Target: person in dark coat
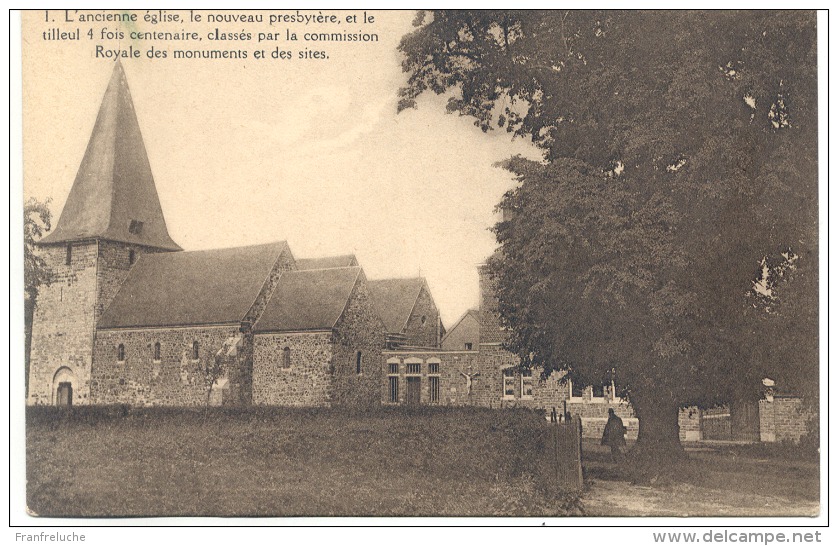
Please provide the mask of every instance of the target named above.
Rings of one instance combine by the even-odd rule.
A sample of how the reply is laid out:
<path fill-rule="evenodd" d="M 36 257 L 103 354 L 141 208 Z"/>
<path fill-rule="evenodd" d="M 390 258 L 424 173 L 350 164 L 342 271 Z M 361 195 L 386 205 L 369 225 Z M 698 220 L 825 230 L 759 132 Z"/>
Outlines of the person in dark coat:
<path fill-rule="evenodd" d="M 626 446 L 625 435 L 627 431 L 621 418 L 616 415 L 613 408 L 608 409 L 609 416 L 604 430 L 601 445 L 606 445 L 610 447 L 614 462 L 621 462 L 624 456 L 623 449 Z"/>

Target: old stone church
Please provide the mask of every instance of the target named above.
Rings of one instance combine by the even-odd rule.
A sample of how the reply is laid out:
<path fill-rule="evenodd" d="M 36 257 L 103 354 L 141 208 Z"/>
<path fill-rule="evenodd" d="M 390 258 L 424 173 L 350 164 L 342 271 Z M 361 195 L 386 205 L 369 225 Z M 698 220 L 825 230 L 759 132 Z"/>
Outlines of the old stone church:
<path fill-rule="evenodd" d="M 492 281 L 485 267 L 479 268 L 480 302 L 446 332 L 427 282 L 422 278 L 369 280 L 354 255 L 297 259 L 286 241 L 252 246 L 185 252 L 169 235 L 123 68 L 117 61 L 73 185 L 55 230 L 38 242 L 39 251 L 51 269 L 52 281 L 39 290 L 32 327 L 28 405 L 124 404 L 145 406 L 240 405 L 321 406 L 337 404 L 412 404 L 555 408 L 581 415 L 586 436 L 600 435 L 610 408 L 620 414 L 633 437 L 639 428 L 630 405 L 617 396 L 614 383 L 579 388 L 556 373 L 545 379 L 538 370 L 520 369 L 519 358 L 503 349 L 504 331 L 500 324 Z M 755 427 L 747 433 L 768 441 L 800 438 L 801 430 L 785 428 L 800 399 L 761 400 Z M 680 413 L 681 439 L 698 441 L 726 422 L 730 436 L 732 413 L 702 412 L 694 408 Z M 220 366 L 225 373 L 213 379 L 207 371 Z"/>
<path fill-rule="evenodd" d="M 379 402 L 382 396 L 382 352 L 386 339 L 398 340 L 398 346 L 437 344 L 441 332 L 438 310 L 423 279 L 387 279 L 370 283 L 353 255 L 297 260 L 286 242 L 231 248 L 186 252 L 169 236 L 122 64 L 116 62 L 85 153 L 56 228 L 37 244 L 51 271 L 53 280 L 40 290 L 33 318 L 28 403 L 34 405 L 123 404 L 140 405 L 258 404 L 291 405 L 319 405 Z M 220 365 L 226 372 L 216 381 L 208 381 L 208 370 Z"/>

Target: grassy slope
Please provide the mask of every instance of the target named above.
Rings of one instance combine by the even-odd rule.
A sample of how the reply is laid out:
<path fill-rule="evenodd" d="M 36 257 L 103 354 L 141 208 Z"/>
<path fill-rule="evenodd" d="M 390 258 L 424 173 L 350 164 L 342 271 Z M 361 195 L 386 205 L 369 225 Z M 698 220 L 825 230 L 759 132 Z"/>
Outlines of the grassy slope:
<path fill-rule="evenodd" d="M 55 516 L 201 515 L 245 516 L 434 515 L 563 515 L 562 503 L 551 498 L 536 485 L 542 482 L 545 421 L 533 412 L 451 408 L 417 409 L 389 408 L 367 413 L 349 414 L 339 410 L 252 409 L 247 411 L 138 409 L 127 413 L 76 408 L 72 415 L 62 415 L 49 408 L 30 410 L 27 419 L 27 493 L 29 509 L 37 514 Z"/>

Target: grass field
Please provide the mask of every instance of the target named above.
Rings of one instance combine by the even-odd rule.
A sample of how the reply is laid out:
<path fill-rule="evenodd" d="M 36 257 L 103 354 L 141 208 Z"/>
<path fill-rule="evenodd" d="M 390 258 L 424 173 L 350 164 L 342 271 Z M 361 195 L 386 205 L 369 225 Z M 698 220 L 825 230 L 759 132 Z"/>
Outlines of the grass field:
<path fill-rule="evenodd" d="M 631 469 L 614 465 L 607 450 L 591 439 L 582 442 L 586 487 L 580 497 L 550 495 L 545 489 L 550 468 L 545 440 L 548 425 L 540 414 L 523 410 L 493 410 L 473 408 L 385 408 L 361 414 L 335 409 L 312 410 L 270 409 L 224 410 L 75 408 L 69 413 L 50 408 L 27 409 L 27 503 L 31 513 L 50 516 L 579 516 L 810 516 L 819 513 L 818 460 L 787 446 L 691 446 L 688 460 L 647 481 L 634 480 Z"/>
<path fill-rule="evenodd" d="M 552 498 L 540 488 L 546 421 L 536 412 L 451 408 L 386 408 L 368 413 L 350 413 L 335 409 L 172 410 L 160 409 L 134 410 L 75 408 L 72 413 L 59 413 L 53 408 L 30 408 L 27 417 L 27 503 L 31 513 L 52 516 L 246 516 L 444 515 L 449 516 L 510 515 L 565 515 L 564 500 Z"/>

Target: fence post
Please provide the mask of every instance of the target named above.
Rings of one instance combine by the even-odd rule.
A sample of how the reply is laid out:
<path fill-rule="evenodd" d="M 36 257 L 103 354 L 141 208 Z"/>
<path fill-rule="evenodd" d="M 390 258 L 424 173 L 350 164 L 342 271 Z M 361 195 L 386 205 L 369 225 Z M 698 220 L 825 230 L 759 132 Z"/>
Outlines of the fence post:
<path fill-rule="evenodd" d="M 580 416 L 574 416 L 570 421 L 551 423 L 553 442 L 553 449 L 557 489 L 565 491 L 580 491 L 583 487 L 583 479 L 581 461 L 581 420 Z"/>

